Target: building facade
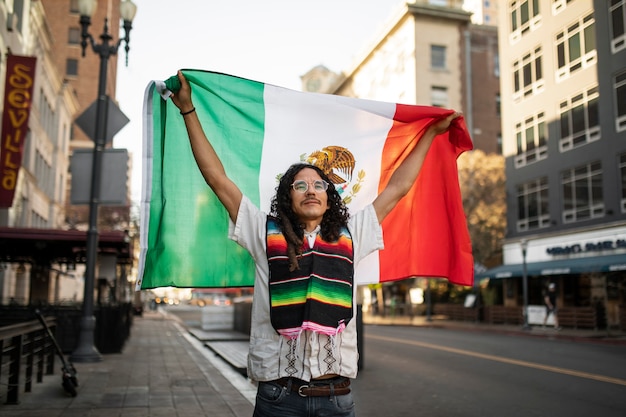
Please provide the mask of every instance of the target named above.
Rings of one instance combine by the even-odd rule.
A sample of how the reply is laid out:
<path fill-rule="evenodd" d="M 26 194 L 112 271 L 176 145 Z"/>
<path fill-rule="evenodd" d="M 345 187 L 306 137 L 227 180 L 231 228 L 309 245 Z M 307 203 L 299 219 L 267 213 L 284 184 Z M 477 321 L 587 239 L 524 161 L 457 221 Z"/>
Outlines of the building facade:
<path fill-rule="evenodd" d="M 4 56 L 11 54 L 27 56 L 36 58 L 36 65 L 27 134 L 24 138 L 21 165 L 19 169 L 11 207 L 0 209 L 0 228 L 10 228 L 61 229 L 65 223 L 65 199 L 69 164 L 71 127 L 73 118 L 78 109 L 78 104 L 72 89 L 58 70 L 54 61 L 53 46 L 54 42 L 41 1 L 25 1 L 0 2 L 0 47 Z M 31 264 L 20 262 L 1 262 L 0 267 L 0 303 L 10 302 L 26 303 L 33 294 L 36 298 L 49 289 L 45 286 L 45 291 L 33 291 L 33 277 L 38 276 L 48 283 L 47 275 L 33 268 Z M 7 60 L 3 59 L 0 65 L 1 80 L 0 97 L 5 98 L 5 80 L 7 72 Z M 59 281 L 72 280 L 67 274 L 60 274 Z M 3 245 L 2 252 L 7 253 Z"/>
<path fill-rule="evenodd" d="M 626 4 L 625 0 L 525 1 L 510 1 L 500 10 L 499 21 L 500 62 L 503 75 L 501 84 L 503 153 L 506 159 L 507 197 L 507 231 L 503 249 L 504 264 L 479 276 L 501 289 L 502 302 L 506 305 L 521 305 L 523 291 L 527 291 L 529 305 L 542 305 L 542 294 L 548 283 L 556 282 L 561 307 L 594 307 L 598 327 L 617 325 L 624 317 L 626 294 L 626 47 L 624 35 Z M 527 276 L 527 289 L 523 285 L 524 268 Z"/>
<path fill-rule="evenodd" d="M 36 58 L 30 111 L 12 205 L 0 209 L 0 304 L 40 304 L 81 301 L 83 295 L 86 252 L 88 205 L 80 206 L 80 216 L 74 215 L 69 204 L 72 154 L 78 149 L 95 147 L 93 141 L 74 125 L 75 118 L 96 100 L 100 58 L 89 49 L 83 58 L 81 54 L 80 19 L 77 0 L 8 0 L 0 3 L 0 47 L 4 53 L 0 65 L 0 98 L 6 99 L 5 82 L 9 54 Z M 113 264 L 107 256 L 100 256 L 97 267 L 99 277 L 103 276 L 116 283 L 122 274 L 117 264 L 132 262 L 128 231 L 129 205 L 100 209 L 99 225 L 101 230 L 99 237 L 99 248 L 117 257 Z M 119 0 L 99 1 L 93 21 L 103 24 L 108 16 L 109 32 L 119 33 Z M 114 97 L 117 62 L 114 56 L 109 62 L 107 93 Z M 93 33 L 100 33 L 101 27 L 96 27 Z M 4 149 L 2 158 L 7 159 Z"/>
<path fill-rule="evenodd" d="M 334 73 L 323 67 L 316 67 L 301 77 L 303 90 L 335 94 L 366 99 L 451 108 L 462 111 L 476 149 L 492 154 L 501 154 L 500 93 L 500 78 L 498 34 L 496 26 L 471 24 L 472 13 L 464 8 L 464 2 L 451 0 L 419 0 L 403 4 L 397 9 L 365 50 L 362 56 L 357 58 L 352 66 L 340 74 Z M 416 297 L 411 296 L 428 287 L 423 279 L 386 284 L 384 288 L 377 288 L 375 293 L 364 291 L 364 307 L 373 302 L 379 312 L 393 304 L 398 312 L 401 305 L 411 304 Z M 441 287 L 441 292 L 448 290 Z"/>
<path fill-rule="evenodd" d="M 472 12 L 472 23 L 483 25 L 498 26 L 498 4 L 501 3 L 497 0 L 465 0 L 463 5 L 464 9 Z"/>
<path fill-rule="evenodd" d="M 41 0 L 46 13 L 51 35 L 54 39 L 53 48 L 54 62 L 66 81 L 73 88 L 80 107 L 74 116 L 79 117 L 97 100 L 100 65 L 101 61 L 99 55 L 93 52 L 89 43 L 83 57 L 82 53 L 80 17 L 77 0 Z M 99 0 L 91 20 L 90 33 L 96 42 L 100 42 L 99 35 L 104 32 L 105 18 L 108 33 L 112 35 L 113 43 L 117 41 L 120 30 L 120 0 Z M 130 221 L 130 177 L 131 167 L 129 164 L 126 186 L 127 193 L 127 205 L 101 205 L 99 209 L 99 227 L 103 230 L 111 230 L 115 228 L 127 228 Z M 71 229 L 86 230 L 88 226 L 89 207 L 85 204 L 80 205 L 71 203 L 71 177 L 69 177 L 65 210 L 66 218 L 66 227 Z M 76 150 L 94 149 L 94 141 L 74 122 L 71 129 L 70 148 L 72 153 Z M 107 64 L 106 94 L 115 102 L 118 64 L 118 55 L 114 54 L 109 57 Z M 121 53 L 125 52 L 120 48 Z"/>
<path fill-rule="evenodd" d="M 471 12 L 464 10 L 462 1 L 436 1 L 420 0 L 401 5 L 383 27 L 362 56 L 356 59 L 353 66 L 339 75 L 322 66 L 315 67 L 302 77 L 303 90 L 328 93 L 374 100 L 445 107 L 457 109 L 463 112 L 474 143 L 474 148 L 490 153 L 500 153 L 500 85 L 497 30 L 495 26 L 470 24 Z"/>

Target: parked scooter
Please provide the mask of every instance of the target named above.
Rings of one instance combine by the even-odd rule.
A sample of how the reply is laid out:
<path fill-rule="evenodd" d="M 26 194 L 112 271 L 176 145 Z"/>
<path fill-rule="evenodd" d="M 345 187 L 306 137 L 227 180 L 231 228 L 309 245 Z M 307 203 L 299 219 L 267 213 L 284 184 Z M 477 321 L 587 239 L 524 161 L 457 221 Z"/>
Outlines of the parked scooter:
<path fill-rule="evenodd" d="M 35 309 L 35 314 L 47 332 L 48 335 L 51 339 L 56 352 L 60 359 L 62 366 L 61 365 L 62 375 L 62 385 L 65 391 L 73 397 L 77 396 L 77 389 L 78 385 L 77 372 L 72 363 L 68 359 L 67 362 L 60 347 L 39 309 Z"/>

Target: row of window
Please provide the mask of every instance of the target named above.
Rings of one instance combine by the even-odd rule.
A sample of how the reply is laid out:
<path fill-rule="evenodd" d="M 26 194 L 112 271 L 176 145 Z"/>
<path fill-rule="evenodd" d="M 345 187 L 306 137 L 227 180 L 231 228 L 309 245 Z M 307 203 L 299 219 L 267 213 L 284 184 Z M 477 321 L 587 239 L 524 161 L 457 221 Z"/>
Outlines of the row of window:
<path fill-rule="evenodd" d="M 599 94 L 597 86 L 593 86 L 564 99 L 558 104 L 559 130 L 559 151 L 565 152 L 600 139 L 601 133 L 599 115 Z M 515 124 L 516 147 L 517 146 L 515 164 L 518 167 L 547 158 L 547 149 L 548 135 L 544 112 L 538 112 Z M 626 131 L 626 70 L 614 76 L 613 85 L 615 109 L 615 128 L 617 132 Z"/>
<path fill-rule="evenodd" d="M 70 27 L 68 30 L 68 45 L 79 45 L 81 41 L 81 29 L 77 27 Z M 78 76 L 78 60 L 73 58 L 68 58 L 66 61 L 66 76 Z M 69 9 L 70 13 L 79 14 L 78 0 L 70 0 Z"/>
<path fill-rule="evenodd" d="M 593 162 L 584 165 L 564 170 L 560 174 L 560 189 L 562 196 L 561 219 L 564 224 L 604 217 L 606 213 L 602 187 L 603 175 L 601 162 Z M 547 177 L 541 177 L 517 186 L 517 231 L 520 232 L 550 227 L 549 187 Z M 619 157 L 618 166 L 621 176 L 621 212 L 626 214 L 626 152 Z"/>
<path fill-rule="evenodd" d="M 516 0 L 510 2 L 509 6 L 510 20 L 510 39 L 513 44 L 525 34 L 537 27 L 541 21 L 541 17 L 539 0 Z M 626 0 L 611 0 L 608 2 L 609 26 L 612 53 L 616 53 L 625 48 L 626 48 Z M 552 14 L 556 15 L 566 8 L 569 3 L 574 0 L 553 0 L 552 7 Z M 583 38 L 589 35 L 593 36 L 593 33 L 588 33 L 584 26 L 578 27 L 570 26 L 567 31 L 578 31 L 582 28 Z M 566 58 L 566 46 L 564 43 L 562 51 L 563 55 L 559 54 L 559 58 Z M 579 47 L 584 45 L 571 45 L 574 47 Z M 560 36 L 565 37 L 564 32 Z M 591 14 L 587 17 L 591 18 Z"/>
<path fill-rule="evenodd" d="M 562 31 L 556 34 L 555 40 L 557 64 L 555 79 L 561 81 L 567 78 L 577 71 L 596 64 L 597 60 L 596 41 L 593 14 L 588 14 L 570 25 Z M 542 63 L 543 51 L 541 45 L 523 55 L 521 59 L 514 61 L 512 70 L 513 76 L 513 88 L 514 92 L 513 99 L 518 101 L 528 96 L 542 92 L 545 84 Z"/>

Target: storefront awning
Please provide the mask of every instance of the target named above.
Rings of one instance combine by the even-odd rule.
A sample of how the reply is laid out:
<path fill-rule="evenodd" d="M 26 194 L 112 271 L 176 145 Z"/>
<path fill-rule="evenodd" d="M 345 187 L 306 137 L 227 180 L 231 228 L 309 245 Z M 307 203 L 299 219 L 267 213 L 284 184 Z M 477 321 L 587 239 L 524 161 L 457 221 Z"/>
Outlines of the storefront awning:
<path fill-rule="evenodd" d="M 626 270 L 626 254 L 566 259 L 548 261 L 527 263 L 527 276 L 561 275 L 597 272 L 604 272 L 621 271 Z M 476 279 L 492 278 L 491 279 L 518 277 L 523 277 L 523 264 L 513 264 L 509 265 L 501 265 L 481 273 L 476 274 Z"/>
<path fill-rule="evenodd" d="M 67 230 L 0 227 L 0 262 L 24 262 L 38 264 L 63 263 L 85 263 L 86 257 L 87 231 Z M 118 263 L 132 263 L 132 246 L 129 240 L 129 236 L 123 231 L 103 231 L 98 234 L 98 252 L 116 254 Z"/>

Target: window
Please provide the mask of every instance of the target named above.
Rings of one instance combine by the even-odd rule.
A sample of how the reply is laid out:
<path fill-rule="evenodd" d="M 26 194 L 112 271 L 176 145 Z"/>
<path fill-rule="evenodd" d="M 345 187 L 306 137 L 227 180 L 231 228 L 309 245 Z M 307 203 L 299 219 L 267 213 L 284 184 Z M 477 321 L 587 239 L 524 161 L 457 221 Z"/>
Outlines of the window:
<path fill-rule="evenodd" d="M 624 153 L 620 155 L 619 160 L 619 171 L 621 175 L 622 183 L 622 201 L 621 199 L 622 207 L 622 213 L 626 213 L 626 153 Z"/>
<path fill-rule="evenodd" d="M 46 219 L 34 210 L 31 210 L 32 215 L 31 219 L 31 223 L 30 226 L 34 228 L 46 228 L 48 227 L 48 223 Z"/>
<path fill-rule="evenodd" d="M 574 0 L 553 0 L 552 9 L 553 16 L 559 13 L 564 10 L 567 5 L 568 4 Z"/>
<path fill-rule="evenodd" d="M 557 56 L 557 72 L 556 77 L 558 81 L 566 78 L 573 73 L 592 64 L 595 64 L 597 58 L 594 22 L 593 14 L 591 13 L 570 25 L 566 30 L 560 32 L 556 34 Z"/>
<path fill-rule="evenodd" d="M 18 32 L 22 33 L 25 12 L 24 7 L 24 0 L 14 0 L 13 5 L 13 10 L 15 22 L 17 22 L 17 27 L 15 28 Z"/>
<path fill-rule="evenodd" d="M 616 132 L 626 131 L 626 71 L 623 71 L 617 75 L 614 80 L 615 107 L 616 115 Z"/>
<path fill-rule="evenodd" d="M 522 184 L 517 187 L 517 200 L 518 208 L 517 231 L 525 231 L 549 227 L 550 223 L 548 200 L 548 181 L 546 176 L 538 179 Z"/>
<path fill-rule="evenodd" d="M 35 165 L 34 169 L 35 175 L 39 189 L 45 193 L 45 195 L 53 199 L 54 195 L 53 172 L 52 166 L 39 150 L 36 150 L 35 155 Z"/>
<path fill-rule="evenodd" d="M 593 141 L 600 139 L 601 135 L 599 120 L 599 108 L 598 104 L 599 96 L 598 87 L 594 87 L 584 92 L 576 95 L 560 103 L 560 136 L 559 145 L 562 152 L 569 150 Z"/>
<path fill-rule="evenodd" d="M 561 173 L 561 182 L 563 194 L 563 211 L 562 215 L 564 223 L 571 223 L 579 221 L 597 218 L 604 216 L 604 207 L 602 185 L 602 174 L 600 161 L 567 170 Z"/>
<path fill-rule="evenodd" d="M 431 45 L 431 69 L 446 69 L 446 47 L 438 45 Z"/>
<path fill-rule="evenodd" d="M 616 53 L 626 47 L 626 36 L 625 32 L 626 22 L 626 0 L 612 0 L 609 7 L 610 15 L 610 32 L 612 53 Z"/>
<path fill-rule="evenodd" d="M 499 93 L 497 93 L 495 98 L 496 108 L 496 114 L 499 118 L 501 115 L 501 97 Z"/>
<path fill-rule="evenodd" d="M 70 12 L 73 13 L 79 13 L 79 8 L 78 6 L 79 0 L 70 0 Z"/>
<path fill-rule="evenodd" d="M 500 65 L 499 54 L 496 52 L 494 55 L 494 76 L 499 78 L 500 76 Z"/>
<path fill-rule="evenodd" d="M 80 29 L 76 28 L 69 28 L 68 39 L 68 43 L 71 45 L 76 45 L 80 44 L 81 38 L 81 36 Z"/>
<path fill-rule="evenodd" d="M 431 105 L 438 107 L 448 107 L 448 93 L 446 87 L 436 86 L 431 86 Z"/>
<path fill-rule="evenodd" d="M 542 51 L 540 46 L 524 55 L 522 59 L 513 62 L 513 77 L 514 91 L 513 100 L 520 100 L 525 97 L 543 91 L 545 83 L 543 79 L 542 68 Z"/>
<path fill-rule="evenodd" d="M 510 2 L 510 14 L 511 28 L 510 41 L 514 43 L 518 41 L 521 36 L 537 26 L 540 21 L 539 4 L 539 0 L 521 0 L 519 1 L 514 1 Z"/>
<path fill-rule="evenodd" d="M 51 102 L 48 98 L 44 89 L 41 88 L 38 95 L 39 99 L 38 105 L 40 116 L 40 123 L 47 135 L 50 140 L 54 141 L 57 135 L 55 131 L 56 127 L 56 119 L 54 107 L 50 104 Z"/>
<path fill-rule="evenodd" d="M 515 166 L 520 167 L 547 158 L 547 143 L 545 119 L 545 114 L 542 112 L 536 115 L 528 117 L 522 122 L 515 124 L 515 132 L 517 144 L 517 154 L 515 158 Z"/>
<path fill-rule="evenodd" d="M 79 60 L 70 58 L 66 60 L 66 75 L 70 76 L 74 76 L 78 75 L 78 61 Z"/>

